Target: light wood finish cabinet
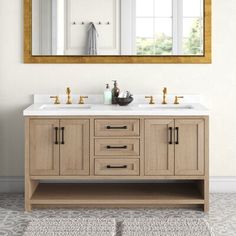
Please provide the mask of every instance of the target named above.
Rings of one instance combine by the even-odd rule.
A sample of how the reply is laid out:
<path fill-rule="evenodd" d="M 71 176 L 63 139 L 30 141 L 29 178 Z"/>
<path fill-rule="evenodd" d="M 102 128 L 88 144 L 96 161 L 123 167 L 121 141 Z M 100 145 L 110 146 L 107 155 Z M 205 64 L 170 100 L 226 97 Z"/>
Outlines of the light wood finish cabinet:
<path fill-rule="evenodd" d="M 127 176 L 134 175 L 138 176 L 139 174 L 139 159 L 95 159 L 95 175 L 99 175 L 118 176 Z"/>
<path fill-rule="evenodd" d="M 203 206 L 206 212 L 209 207 L 209 176 L 208 156 L 209 136 L 208 132 L 209 126 L 207 116 L 197 117 L 157 117 L 152 116 L 128 117 L 102 117 L 37 117 L 27 117 L 25 121 L 25 207 L 28 212 L 35 206 L 58 205 L 62 207 L 73 205 L 106 207 L 113 206 L 158 206 L 162 205 Z M 148 181 L 144 184 L 136 184 L 128 187 L 127 183 L 115 184 L 103 184 L 102 189 L 92 187 L 97 184 L 88 183 L 84 184 L 59 183 L 65 180 L 69 181 L 78 180 L 110 180 L 123 180 Z M 48 186 L 42 180 L 49 180 L 53 182 Z M 154 180 L 162 182 L 154 184 L 147 183 Z M 111 196 L 108 201 L 107 195 Z M 54 179 L 58 183 L 53 183 Z"/>
<path fill-rule="evenodd" d="M 147 119 L 145 122 L 145 175 L 204 175 L 205 146 L 204 119 Z"/>
<path fill-rule="evenodd" d="M 139 139 L 133 139 L 135 138 L 130 139 L 124 138 L 117 138 L 111 139 L 105 138 L 107 139 L 101 138 L 103 139 L 95 139 L 95 155 L 98 156 L 139 156 L 139 148 L 140 150 L 139 143 Z"/>
<path fill-rule="evenodd" d="M 145 121 L 145 175 L 174 175 L 174 147 L 173 143 L 174 143 L 173 137 L 174 123 L 174 119 L 149 119 Z"/>
<path fill-rule="evenodd" d="M 60 175 L 69 175 L 73 176 L 80 175 L 89 175 L 89 120 L 60 120 L 60 129 L 64 132 L 60 134 L 64 136 L 61 141 L 60 152 Z"/>
<path fill-rule="evenodd" d="M 58 142 L 59 136 L 59 120 L 48 120 L 34 119 L 30 121 L 29 140 L 29 155 L 30 175 L 59 175 L 59 140 Z"/>
<path fill-rule="evenodd" d="M 204 123 L 204 119 L 175 119 L 175 135 L 177 139 L 175 146 L 175 175 L 204 175 L 205 145 Z"/>
<path fill-rule="evenodd" d="M 140 121 L 137 119 L 96 119 L 95 122 L 95 136 L 100 136 L 104 137 L 105 136 L 111 137 L 112 136 L 123 136 L 121 137 L 128 136 L 139 136 L 139 130 Z"/>
<path fill-rule="evenodd" d="M 89 175 L 89 120 L 60 120 L 34 119 L 30 121 L 30 134 L 29 147 L 30 151 L 29 155 L 30 159 L 30 175 L 69 175 L 74 176 L 85 175 Z"/>

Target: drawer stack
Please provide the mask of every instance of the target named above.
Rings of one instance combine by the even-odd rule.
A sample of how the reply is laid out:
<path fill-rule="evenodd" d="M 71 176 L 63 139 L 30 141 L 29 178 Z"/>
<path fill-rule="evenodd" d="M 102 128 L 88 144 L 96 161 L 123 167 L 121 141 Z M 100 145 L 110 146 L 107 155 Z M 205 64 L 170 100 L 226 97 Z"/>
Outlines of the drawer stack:
<path fill-rule="evenodd" d="M 140 119 L 95 119 L 94 134 L 94 174 L 98 176 L 136 176 L 140 175 Z"/>

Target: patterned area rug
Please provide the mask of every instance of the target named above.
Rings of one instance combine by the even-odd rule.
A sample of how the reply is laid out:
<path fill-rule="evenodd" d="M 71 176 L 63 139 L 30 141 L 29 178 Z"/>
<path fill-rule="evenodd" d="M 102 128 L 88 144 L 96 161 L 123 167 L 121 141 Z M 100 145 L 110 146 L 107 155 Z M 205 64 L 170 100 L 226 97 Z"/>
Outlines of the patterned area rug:
<path fill-rule="evenodd" d="M 30 222 L 25 232 L 24 236 L 112 236 L 116 235 L 116 224 L 115 219 L 105 219 L 81 218 L 75 219 L 71 218 L 71 219 L 62 218 L 58 219 L 52 218 L 45 218 L 43 219 L 35 219 Z"/>
<path fill-rule="evenodd" d="M 121 234 L 124 236 L 212 236 L 214 235 L 211 230 L 208 224 L 205 220 L 201 219 L 195 219 L 187 218 L 183 219 L 177 218 L 166 218 L 168 219 L 151 218 L 147 219 L 143 218 L 137 218 L 135 219 L 127 219 L 122 223 L 122 227 Z"/>
<path fill-rule="evenodd" d="M 90 236 L 152 236 L 212 236 L 214 235 L 211 230 L 208 224 L 204 219 L 182 218 L 144 218 L 126 219 L 120 222 L 112 218 L 103 219 L 89 218 L 45 218 L 43 219 L 35 219 L 30 222 L 25 232 L 24 236 Z"/>

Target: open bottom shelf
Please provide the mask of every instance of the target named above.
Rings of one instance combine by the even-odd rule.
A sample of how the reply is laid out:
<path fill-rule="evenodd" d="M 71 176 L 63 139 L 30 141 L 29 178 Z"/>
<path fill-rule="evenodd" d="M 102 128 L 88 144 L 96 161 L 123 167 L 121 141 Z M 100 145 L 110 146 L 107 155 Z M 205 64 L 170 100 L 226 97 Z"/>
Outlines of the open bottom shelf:
<path fill-rule="evenodd" d="M 77 184 L 45 183 L 40 183 L 36 189 L 30 201 L 30 204 L 35 205 L 71 205 L 86 206 L 90 205 L 97 206 L 112 206 L 116 207 L 123 206 L 137 206 L 174 205 L 204 205 L 204 199 L 196 183 L 154 183 L 130 184 L 126 183 L 118 184 L 93 184 L 89 183 L 83 184 Z"/>

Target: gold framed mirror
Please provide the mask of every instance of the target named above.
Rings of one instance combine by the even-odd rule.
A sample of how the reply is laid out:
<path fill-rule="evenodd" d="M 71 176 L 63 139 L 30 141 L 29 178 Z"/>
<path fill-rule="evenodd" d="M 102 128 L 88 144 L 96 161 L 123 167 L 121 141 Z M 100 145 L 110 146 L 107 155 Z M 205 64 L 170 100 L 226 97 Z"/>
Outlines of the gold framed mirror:
<path fill-rule="evenodd" d="M 24 63 L 139 63 L 144 64 L 163 63 L 211 63 L 211 0 L 24 0 Z"/>

